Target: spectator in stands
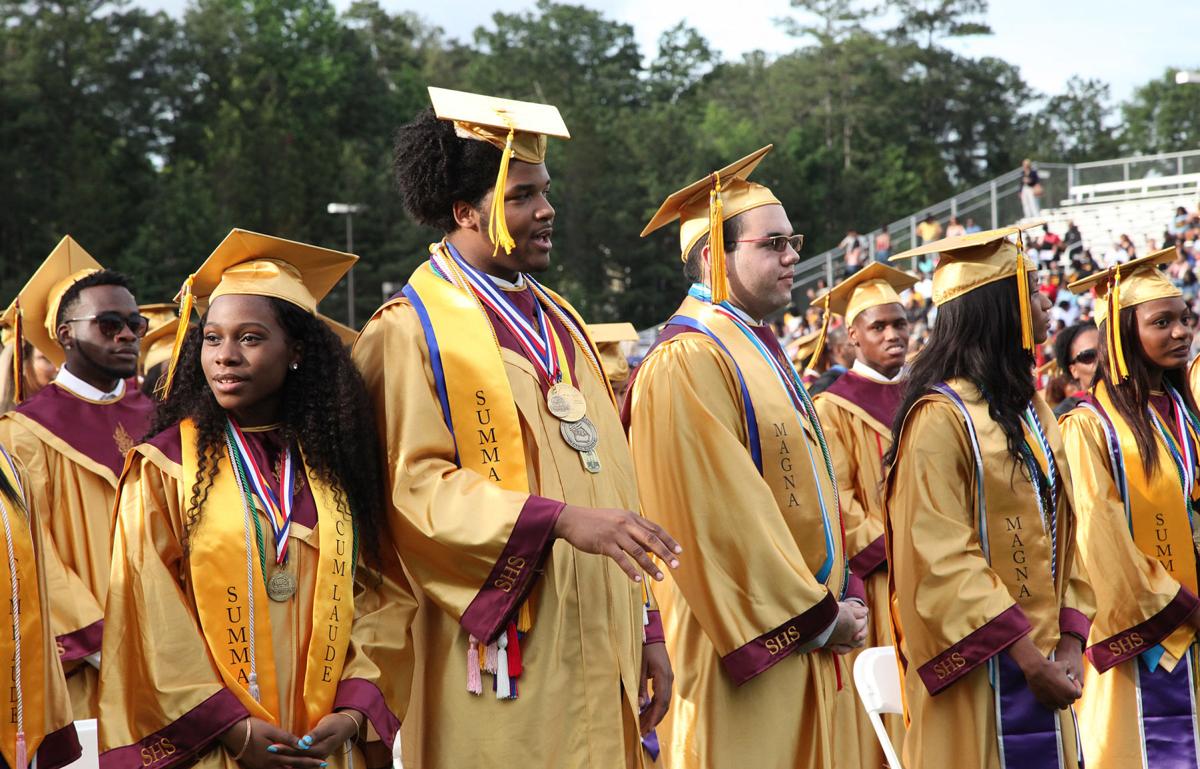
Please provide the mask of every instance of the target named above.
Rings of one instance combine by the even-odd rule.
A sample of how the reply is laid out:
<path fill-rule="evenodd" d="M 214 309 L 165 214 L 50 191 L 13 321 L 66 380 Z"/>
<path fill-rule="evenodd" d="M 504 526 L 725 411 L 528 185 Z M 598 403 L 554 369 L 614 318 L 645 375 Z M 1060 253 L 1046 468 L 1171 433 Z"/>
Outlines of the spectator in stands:
<path fill-rule="evenodd" d="M 1075 324 L 1078 320 L 1080 312 L 1073 300 L 1071 295 L 1067 294 L 1051 308 L 1051 316 L 1054 321 L 1061 322 L 1064 326 L 1068 327 Z"/>
<path fill-rule="evenodd" d="M 1060 416 L 1073 409 L 1091 386 L 1095 374 L 1098 357 L 1098 333 L 1094 324 L 1090 320 L 1069 326 L 1054 337 L 1054 356 L 1060 370 L 1068 379 L 1068 397 L 1055 408 L 1055 415 Z"/>
<path fill-rule="evenodd" d="M 945 232 L 945 237 L 953 237 L 960 236 L 965 234 L 965 229 L 956 216 L 951 216 Z"/>
<path fill-rule="evenodd" d="M 916 226 L 917 234 L 919 241 L 918 246 L 941 239 L 943 231 L 941 225 L 935 218 L 932 213 L 928 213 L 921 223 Z"/>
<path fill-rule="evenodd" d="M 965 221 L 965 234 L 971 234 L 980 232 L 982 228 L 977 224 L 973 218 L 969 217 Z"/>
<path fill-rule="evenodd" d="M 891 240 L 887 225 L 885 224 L 879 227 L 880 232 L 876 235 L 875 242 L 875 260 L 881 262 L 886 262 L 891 253 Z"/>
<path fill-rule="evenodd" d="M 1126 234 L 1121 234 L 1118 246 L 1119 249 L 1124 252 L 1125 258 L 1123 261 L 1135 259 L 1136 255 L 1136 248 L 1130 237 Z"/>
<path fill-rule="evenodd" d="M 1068 249 L 1075 244 L 1082 242 L 1082 238 L 1077 226 L 1072 220 L 1069 220 L 1067 230 L 1063 237 L 1063 246 Z"/>
<path fill-rule="evenodd" d="M 1039 175 L 1029 158 L 1022 160 L 1022 176 L 1019 194 L 1024 218 L 1031 218 L 1037 216 L 1039 212 L 1038 198 L 1042 193 Z"/>
<path fill-rule="evenodd" d="M 853 274 L 861 268 L 863 259 L 863 243 L 856 230 L 850 230 L 839 244 L 839 248 L 844 249 L 845 259 L 844 275 L 848 276 Z"/>
<path fill-rule="evenodd" d="M 1172 232 L 1177 238 L 1185 235 L 1189 228 L 1190 217 L 1185 207 L 1181 206 L 1177 208 L 1172 225 Z"/>

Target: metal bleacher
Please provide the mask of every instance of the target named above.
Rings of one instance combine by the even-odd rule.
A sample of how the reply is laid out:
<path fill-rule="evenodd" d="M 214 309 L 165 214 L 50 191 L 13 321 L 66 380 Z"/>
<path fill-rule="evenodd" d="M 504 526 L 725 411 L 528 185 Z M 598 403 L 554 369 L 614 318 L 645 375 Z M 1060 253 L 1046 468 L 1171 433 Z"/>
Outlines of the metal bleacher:
<path fill-rule="evenodd" d="M 1193 211 L 1200 200 L 1200 149 L 1076 164 L 1036 163 L 1044 190 L 1038 219 L 1046 219 L 1048 228 L 1062 235 L 1070 221 L 1075 223 L 1083 237 L 1083 245 L 1099 257 L 1123 234 L 1128 235 L 1140 252 L 1150 237 L 1160 242 L 1179 205 Z M 945 227 L 951 215 L 964 224 L 969 217 L 984 230 L 1019 222 L 1023 216 L 1019 198 L 1022 171 L 1018 168 L 959 194 L 916 211 L 887 225 L 893 255 L 916 245 L 916 226 L 930 214 Z M 828 286 L 843 272 L 845 257 L 843 249 L 833 248 L 799 262 L 792 293 L 799 306 L 806 306 L 805 292 L 821 283 Z M 870 258 L 874 258 L 874 242 L 880 228 L 860 235 L 868 246 Z"/>

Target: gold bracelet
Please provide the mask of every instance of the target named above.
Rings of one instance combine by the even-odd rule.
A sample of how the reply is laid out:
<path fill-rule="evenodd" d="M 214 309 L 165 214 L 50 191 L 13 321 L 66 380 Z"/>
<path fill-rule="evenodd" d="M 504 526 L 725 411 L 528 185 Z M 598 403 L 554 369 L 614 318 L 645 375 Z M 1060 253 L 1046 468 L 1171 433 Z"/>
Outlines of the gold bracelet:
<path fill-rule="evenodd" d="M 245 739 L 243 744 L 237 754 L 231 759 L 236 763 L 241 759 L 245 753 L 250 743 L 252 734 L 252 721 L 248 718 L 246 719 L 247 729 Z"/>
<path fill-rule="evenodd" d="M 361 730 L 362 726 L 360 722 L 352 715 L 348 712 L 342 710 L 340 711 L 336 711 L 332 714 L 343 716 L 348 718 L 355 724 L 355 738 Z"/>

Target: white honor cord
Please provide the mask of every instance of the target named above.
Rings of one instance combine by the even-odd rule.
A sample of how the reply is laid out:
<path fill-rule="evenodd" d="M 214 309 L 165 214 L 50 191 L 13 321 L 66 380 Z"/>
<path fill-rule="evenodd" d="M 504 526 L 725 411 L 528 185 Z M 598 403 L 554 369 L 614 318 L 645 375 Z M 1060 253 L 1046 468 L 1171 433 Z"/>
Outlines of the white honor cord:
<path fill-rule="evenodd" d="M 7 555 L 10 572 L 12 618 L 14 646 L 14 678 L 16 701 L 18 734 L 23 735 L 23 699 L 22 676 L 22 656 L 20 626 L 19 591 L 19 583 L 17 575 L 17 566 L 13 546 L 8 507 L 4 500 L 0 498 L 0 516 L 3 522 Z"/>
<path fill-rule="evenodd" d="M 255 600 L 253 562 L 254 549 L 251 533 L 251 510 L 247 502 L 247 493 L 234 467 L 235 482 L 238 486 L 243 506 L 246 559 L 246 581 L 248 597 L 248 655 L 250 664 L 249 685 L 249 693 L 256 702 L 261 702 L 261 694 L 257 679 L 255 645 Z M 226 432 L 226 445 L 231 468 L 236 460 L 235 450 Z"/>

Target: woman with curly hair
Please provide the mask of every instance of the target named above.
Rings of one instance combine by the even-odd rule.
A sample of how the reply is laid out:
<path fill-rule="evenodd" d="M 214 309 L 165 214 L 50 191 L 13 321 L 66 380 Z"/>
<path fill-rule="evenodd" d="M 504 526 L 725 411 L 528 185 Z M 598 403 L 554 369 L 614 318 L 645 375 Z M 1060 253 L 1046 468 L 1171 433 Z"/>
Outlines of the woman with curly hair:
<path fill-rule="evenodd" d="M 1070 285 L 1073 292 L 1096 290 L 1099 328 L 1098 365 L 1095 383 L 1083 401 L 1062 419 L 1062 434 L 1075 485 L 1080 525 L 1079 549 L 1096 595 L 1097 610 L 1079 712 L 1081 726 L 1090 737 L 1084 744 L 1088 769 L 1164 769 L 1200 766 L 1197 672 L 1200 623 L 1194 517 L 1200 494 L 1200 423 L 1185 375 L 1196 316 L 1160 267 L 1174 258 L 1174 249 L 1166 249 L 1096 274 Z"/>
<path fill-rule="evenodd" d="M 112 768 L 185 766 L 314 769 L 328 766 L 388 767 L 413 668 L 406 632 L 414 605 L 395 558 L 384 520 L 381 476 L 370 400 L 343 344 L 315 313 L 315 307 L 357 257 L 235 229 L 184 286 L 181 317 L 189 317 L 193 298 L 204 310 L 198 326 L 180 332 L 177 359 L 169 367 L 150 438 L 130 453 L 118 494 L 112 575 L 101 668 L 101 765 Z"/>
<path fill-rule="evenodd" d="M 1069 707 L 1080 695 L 1082 643 L 1088 637 L 1091 596 L 1075 565 L 1075 522 L 1071 480 L 1054 416 L 1034 387 L 1033 351 L 1047 336 L 1049 301 L 1036 287 L 1032 264 L 1019 248 L 1020 228 L 1012 227 L 937 241 L 893 258 L 902 260 L 928 251 L 941 253 L 933 279 L 933 297 L 939 312 L 928 344 L 913 363 L 892 430 L 897 439 L 885 456 L 884 519 L 893 629 L 903 680 L 907 727 L 902 762 L 913 769 L 952 766 L 964 769 L 1074 769 L 1081 765 L 1077 734 Z"/>

